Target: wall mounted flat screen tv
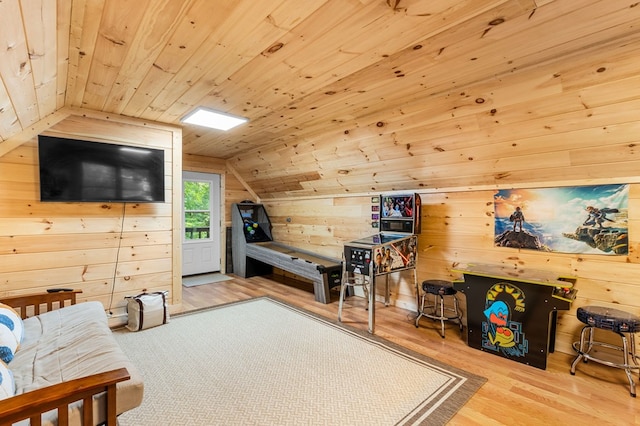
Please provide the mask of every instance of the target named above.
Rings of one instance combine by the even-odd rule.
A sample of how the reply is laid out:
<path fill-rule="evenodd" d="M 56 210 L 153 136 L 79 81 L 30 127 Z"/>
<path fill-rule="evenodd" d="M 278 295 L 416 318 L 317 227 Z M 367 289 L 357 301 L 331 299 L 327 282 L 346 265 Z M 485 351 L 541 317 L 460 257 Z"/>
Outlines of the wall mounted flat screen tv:
<path fill-rule="evenodd" d="M 40 188 L 40 200 L 45 202 L 165 202 L 164 167 L 164 150 L 86 141 L 38 135 L 38 145 Z"/>

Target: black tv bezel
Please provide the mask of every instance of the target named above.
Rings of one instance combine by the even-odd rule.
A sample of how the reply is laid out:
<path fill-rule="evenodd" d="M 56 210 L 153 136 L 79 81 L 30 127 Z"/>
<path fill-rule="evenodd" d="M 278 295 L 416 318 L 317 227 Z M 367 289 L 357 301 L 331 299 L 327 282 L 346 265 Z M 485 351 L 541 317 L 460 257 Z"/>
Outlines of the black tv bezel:
<path fill-rule="evenodd" d="M 38 185 L 40 201 L 44 203 L 153 203 L 166 203 L 165 167 L 165 150 L 135 145 L 128 145 L 60 137 L 45 135 L 38 135 Z M 43 174 L 50 168 L 45 164 L 49 160 L 45 156 L 46 150 L 42 149 L 42 144 L 51 142 L 55 143 L 63 150 L 65 145 L 77 145 L 77 147 L 91 150 L 93 146 L 94 156 L 108 151 L 113 151 L 124 148 L 128 148 L 150 152 L 155 159 L 149 162 L 156 167 L 148 167 L 155 175 L 154 182 L 158 183 L 162 186 L 149 192 L 152 197 L 151 199 L 139 197 L 106 197 L 98 196 L 94 197 L 72 196 L 57 197 L 48 195 L 44 192 L 45 187 L 43 183 Z"/>

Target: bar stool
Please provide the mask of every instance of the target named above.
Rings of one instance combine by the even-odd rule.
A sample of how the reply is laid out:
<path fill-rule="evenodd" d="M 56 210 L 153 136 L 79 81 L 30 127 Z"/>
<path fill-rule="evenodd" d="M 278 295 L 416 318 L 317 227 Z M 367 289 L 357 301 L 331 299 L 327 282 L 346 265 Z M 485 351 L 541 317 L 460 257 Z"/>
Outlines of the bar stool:
<path fill-rule="evenodd" d="M 620 310 L 597 306 L 586 306 L 577 309 L 577 318 L 586 325 L 582 329 L 579 342 L 574 342 L 573 347 L 578 354 L 571 366 L 571 375 L 575 375 L 576 367 L 581 359 L 585 362 L 592 360 L 601 364 L 625 370 L 629 383 L 631 396 L 636 397 L 635 383 L 631 374 L 632 370 L 640 370 L 638 363 L 640 356 L 636 355 L 635 338 L 635 333 L 640 330 L 640 317 L 631 314 Z M 594 331 L 598 329 L 617 334 L 621 339 L 622 346 L 594 340 Z M 608 349 L 601 352 L 591 353 L 596 346 Z M 622 351 L 622 360 L 618 357 L 610 357 L 616 355 L 616 351 Z"/>
<path fill-rule="evenodd" d="M 442 280 L 426 280 L 421 283 L 423 291 L 419 313 L 415 321 L 416 328 L 419 327 L 419 321 L 422 316 L 441 321 L 441 337 L 445 338 L 445 321 L 454 320 L 458 322 L 461 333 L 463 329 L 461 310 L 459 308 L 459 303 L 456 296 L 457 290 L 454 289 L 451 282 Z M 452 306 L 446 306 L 445 300 L 449 296 L 452 300 Z M 428 303 L 427 295 L 434 295 L 433 303 Z M 451 313 L 451 315 L 446 315 L 445 312 Z"/>

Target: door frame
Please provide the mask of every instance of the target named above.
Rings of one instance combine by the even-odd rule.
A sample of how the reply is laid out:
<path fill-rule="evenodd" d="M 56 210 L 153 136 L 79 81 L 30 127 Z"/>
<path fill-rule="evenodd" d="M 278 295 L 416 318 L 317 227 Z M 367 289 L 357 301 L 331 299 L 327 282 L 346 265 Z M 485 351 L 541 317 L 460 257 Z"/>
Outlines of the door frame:
<path fill-rule="evenodd" d="M 184 240 L 184 180 L 210 180 L 210 175 L 216 175 L 218 182 L 218 200 L 212 199 L 210 207 L 212 214 L 211 213 L 212 220 L 214 216 L 213 212 L 217 212 L 218 222 L 218 233 L 209 235 L 213 243 L 217 235 L 219 239 L 219 247 L 218 247 L 220 262 L 219 269 L 220 273 L 226 273 L 226 254 L 225 250 L 226 244 L 225 214 L 224 207 L 225 203 L 224 194 L 224 173 L 191 171 L 189 170 L 183 170 L 181 177 L 180 191 L 181 209 L 180 207 L 181 217 L 180 219 L 182 232 L 180 237 L 181 239 L 181 265 L 182 267 L 184 260 L 184 250 L 188 245 Z M 184 277 L 184 270 L 180 273 Z M 213 227 L 213 221 L 209 224 Z"/>

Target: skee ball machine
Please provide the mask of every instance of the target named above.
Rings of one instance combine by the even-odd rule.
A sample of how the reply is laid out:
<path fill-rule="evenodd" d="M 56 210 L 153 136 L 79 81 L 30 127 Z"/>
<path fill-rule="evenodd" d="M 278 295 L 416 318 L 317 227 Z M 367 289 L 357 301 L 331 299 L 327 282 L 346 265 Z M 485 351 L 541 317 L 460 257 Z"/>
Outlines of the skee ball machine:
<path fill-rule="evenodd" d="M 267 275 L 272 273 L 274 267 L 290 272 L 313 283 L 315 300 L 322 303 L 330 303 L 330 289 L 340 285 L 342 265 L 340 261 L 305 250 L 274 241 L 272 234 L 272 224 L 263 205 L 250 202 L 244 202 L 232 205 L 232 252 L 234 273 L 244 278 L 259 275 Z"/>
<path fill-rule="evenodd" d="M 375 330 L 375 313 L 376 287 L 377 281 L 384 277 L 385 289 L 385 306 L 389 306 L 389 274 L 411 270 L 418 299 L 417 276 L 416 272 L 417 256 L 417 234 L 421 232 L 420 213 L 420 198 L 418 194 L 407 194 L 403 195 L 381 195 L 378 199 L 379 205 L 372 206 L 372 210 L 379 213 L 372 215 L 372 219 L 377 217 L 379 233 L 344 244 L 342 280 L 338 319 L 341 322 L 342 306 L 348 287 L 362 287 L 368 304 L 368 331 L 373 334 Z"/>

